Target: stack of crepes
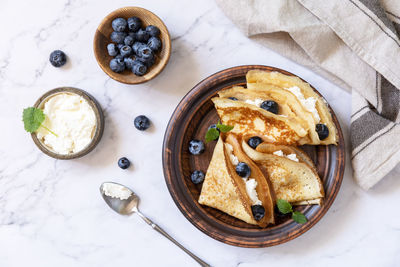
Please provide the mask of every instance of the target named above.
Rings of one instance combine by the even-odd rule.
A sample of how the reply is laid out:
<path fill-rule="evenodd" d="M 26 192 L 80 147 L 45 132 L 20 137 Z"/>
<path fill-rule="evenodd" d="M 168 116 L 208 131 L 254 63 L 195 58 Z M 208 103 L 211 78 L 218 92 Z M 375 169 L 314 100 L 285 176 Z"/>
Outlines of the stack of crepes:
<path fill-rule="evenodd" d="M 294 76 L 290 76 L 277 72 L 272 72 L 253 70 L 246 73 L 247 87 L 234 87 L 218 92 L 219 96 L 212 99 L 222 124 L 234 127 L 228 134 L 222 134 L 218 140 L 204 181 L 198 203 L 218 209 L 245 222 L 263 227 L 275 223 L 274 208 L 277 199 L 285 200 L 294 205 L 322 204 L 324 189 L 313 162 L 298 146 L 306 144 L 313 145 L 336 145 L 338 137 L 329 109 L 325 100 L 314 91 L 309 84 Z M 237 172 L 237 166 L 243 163 L 251 168 L 250 174 L 245 178 Z M 272 111 L 264 106 L 265 101 L 272 102 L 279 107 Z M 263 216 L 260 216 L 260 207 L 263 211 Z"/>

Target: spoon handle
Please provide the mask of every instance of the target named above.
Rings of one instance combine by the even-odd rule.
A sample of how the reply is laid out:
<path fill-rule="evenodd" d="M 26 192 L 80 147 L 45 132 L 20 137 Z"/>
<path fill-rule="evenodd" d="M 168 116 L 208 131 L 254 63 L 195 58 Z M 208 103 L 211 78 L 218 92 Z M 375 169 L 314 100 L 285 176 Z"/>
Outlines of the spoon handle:
<path fill-rule="evenodd" d="M 150 218 L 145 217 L 142 213 L 138 212 L 136 213 L 148 224 L 155 230 L 167 238 L 180 248 L 190 256 L 196 261 L 200 264 L 200 266 L 206 267 L 210 267 L 211 266 L 199 258 L 191 252 L 184 247 L 177 241 L 173 238 L 166 232 L 160 227 L 149 219 Z"/>

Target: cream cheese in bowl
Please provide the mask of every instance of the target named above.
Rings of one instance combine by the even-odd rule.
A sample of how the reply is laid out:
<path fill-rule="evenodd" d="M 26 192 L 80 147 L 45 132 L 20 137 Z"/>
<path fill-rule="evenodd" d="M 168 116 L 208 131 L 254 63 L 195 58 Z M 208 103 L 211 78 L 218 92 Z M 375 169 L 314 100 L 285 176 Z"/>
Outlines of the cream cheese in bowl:
<path fill-rule="evenodd" d="M 66 93 L 60 93 L 50 97 L 45 103 L 43 111 L 46 116 L 46 118 L 43 124 L 46 128 L 51 129 L 54 134 L 41 127 L 37 133 L 37 137 L 48 147 L 58 154 L 67 155 L 65 154 L 76 153 L 82 150 L 89 145 L 92 140 L 96 126 L 96 117 L 93 109 L 83 97 L 76 94 Z"/>
<path fill-rule="evenodd" d="M 99 141 L 102 135 L 104 126 L 104 118 L 100 107 L 96 100 L 84 91 L 74 88 L 67 87 L 65 88 L 58 88 L 50 91 L 40 98 L 35 105 L 38 108 L 42 109 L 45 115 L 45 119 L 41 126 L 32 136 L 35 142 L 42 151 L 50 156 L 61 159 L 69 159 L 83 156 L 92 150 Z"/>

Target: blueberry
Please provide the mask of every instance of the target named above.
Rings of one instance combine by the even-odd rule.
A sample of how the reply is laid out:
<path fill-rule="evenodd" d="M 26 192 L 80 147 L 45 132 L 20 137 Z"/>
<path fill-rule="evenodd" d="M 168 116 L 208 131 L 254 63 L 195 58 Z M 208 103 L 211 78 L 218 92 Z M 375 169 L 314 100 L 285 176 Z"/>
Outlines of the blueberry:
<path fill-rule="evenodd" d="M 143 131 L 147 130 L 150 126 L 150 121 L 146 116 L 142 115 L 138 116 L 134 119 L 134 125 L 138 130 Z"/>
<path fill-rule="evenodd" d="M 136 40 L 136 33 L 132 32 L 129 32 L 128 35 L 129 36 L 132 38 L 134 39 L 132 40 Z"/>
<path fill-rule="evenodd" d="M 257 221 L 261 220 L 265 215 L 265 210 L 263 206 L 261 205 L 252 205 L 251 208 L 254 219 Z"/>
<path fill-rule="evenodd" d="M 205 147 L 203 142 L 199 140 L 194 139 L 189 142 L 189 152 L 194 155 L 198 155 L 204 152 L 205 151 Z"/>
<path fill-rule="evenodd" d="M 134 42 L 134 38 L 129 35 L 125 37 L 124 42 L 125 45 L 132 46 Z"/>
<path fill-rule="evenodd" d="M 125 70 L 125 65 L 122 59 L 118 58 L 115 58 L 111 60 L 109 65 L 112 71 L 119 73 Z"/>
<path fill-rule="evenodd" d="M 142 22 L 140 18 L 136 17 L 131 17 L 129 18 L 128 18 L 127 22 L 129 30 L 134 32 L 138 31 L 141 27 L 142 26 Z"/>
<path fill-rule="evenodd" d="M 156 52 L 160 50 L 161 48 L 161 40 L 159 38 L 155 37 L 152 37 L 148 40 L 147 45 L 152 51 Z"/>
<path fill-rule="evenodd" d="M 322 140 L 326 139 L 329 135 L 329 131 L 328 127 L 324 124 L 317 124 L 315 129 L 318 134 L 320 140 Z"/>
<path fill-rule="evenodd" d="M 279 106 L 275 101 L 271 100 L 267 100 L 263 102 L 262 102 L 260 106 L 261 108 L 266 110 L 272 113 L 277 114 L 278 114 L 279 110 Z"/>
<path fill-rule="evenodd" d="M 119 61 L 123 62 L 124 61 L 124 57 L 120 54 L 119 54 L 113 58 L 116 59 Z"/>
<path fill-rule="evenodd" d="M 201 171 L 195 170 L 197 171 L 194 171 L 191 175 L 191 181 L 195 184 L 199 184 L 203 182 L 205 177 L 205 174 Z"/>
<path fill-rule="evenodd" d="M 254 149 L 256 149 L 257 146 L 263 142 L 261 138 L 257 136 L 253 136 L 255 137 L 251 137 L 248 141 L 248 145 Z"/>
<path fill-rule="evenodd" d="M 137 41 L 143 42 L 147 42 L 150 37 L 150 36 L 145 30 L 141 29 L 138 29 L 140 30 L 136 33 L 136 37 Z"/>
<path fill-rule="evenodd" d="M 137 52 L 137 56 L 144 59 L 144 60 L 148 60 L 152 58 L 154 56 L 152 51 L 148 46 L 144 45 L 139 47 Z"/>
<path fill-rule="evenodd" d="M 118 54 L 118 50 L 117 46 L 113 43 L 111 43 L 107 45 L 107 50 L 109 55 L 113 57 L 117 55 Z"/>
<path fill-rule="evenodd" d="M 130 46 L 126 45 L 124 45 L 120 50 L 120 52 L 121 56 L 126 57 L 130 56 L 132 53 L 132 48 Z"/>
<path fill-rule="evenodd" d="M 227 98 L 234 101 L 238 101 L 239 100 L 235 97 L 229 97 Z"/>
<path fill-rule="evenodd" d="M 133 65 L 134 61 L 132 58 L 128 57 L 123 59 L 125 60 L 124 61 L 126 69 L 127 69 L 131 70 Z"/>
<path fill-rule="evenodd" d="M 50 58 L 49 59 L 51 64 L 55 67 L 59 67 L 63 66 L 66 62 L 67 60 L 66 56 L 64 52 L 60 50 L 55 50 L 50 54 Z"/>
<path fill-rule="evenodd" d="M 112 41 L 118 44 L 123 44 L 124 42 L 124 40 L 127 35 L 126 33 L 122 32 L 117 32 L 115 31 L 111 33 L 110 37 Z"/>
<path fill-rule="evenodd" d="M 139 76 L 143 76 L 147 71 L 147 66 L 142 62 L 138 60 L 135 60 L 132 64 L 132 71 L 135 75 Z"/>
<path fill-rule="evenodd" d="M 145 44 L 140 42 L 135 42 L 132 47 L 134 53 L 137 54 L 140 47 L 145 46 Z"/>
<path fill-rule="evenodd" d="M 120 52 L 121 48 L 126 44 L 123 43 L 121 44 L 117 44 L 117 47 Z"/>
<path fill-rule="evenodd" d="M 217 129 L 218 133 L 219 132 L 221 131 L 218 129 L 216 124 L 213 124 L 209 126 L 208 129 L 209 130 L 213 128 Z"/>
<path fill-rule="evenodd" d="M 158 37 L 160 35 L 160 31 L 159 28 L 153 25 L 150 25 L 146 27 L 146 31 L 150 36 L 154 37 Z"/>
<path fill-rule="evenodd" d="M 251 173 L 251 169 L 250 168 L 247 164 L 243 162 L 239 162 L 237 166 L 236 164 L 236 172 L 239 176 L 243 178 L 247 178 L 249 177 Z"/>
<path fill-rule="evenodd" d="M 125 30 L 127 26 L 127 21 L 123 18 L 117 18 L 112 21 L 112 26 L 113 30 L 117 32 L 121 32 L 125 31 Z"/>
<path fill-rule="evenodd" d="M 150 68 L 153 64 L 154 66 L 155 61 L 155 57 L 154 56 L 148 59 L 145 59 L 138 57 L 136 59 L 141 62 L 148 68 Z"/>
<path fill-rule="evenodd" d="M 119 159 L 118 162 L 118 166 L 122 169 L 127 169 L 130 165 L 130 161 L 125 157 L 123 157 Z"/>

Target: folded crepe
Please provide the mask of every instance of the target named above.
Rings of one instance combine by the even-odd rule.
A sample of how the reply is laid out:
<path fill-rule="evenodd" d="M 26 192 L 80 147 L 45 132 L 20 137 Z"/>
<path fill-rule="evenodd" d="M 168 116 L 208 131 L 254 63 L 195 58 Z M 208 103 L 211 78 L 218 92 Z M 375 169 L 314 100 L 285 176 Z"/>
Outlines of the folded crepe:
<path fill-rule="evenodd" d="M 250 70 L 246 76 L 248 90 L 262 92 L 270 92 L 280 90 L 294 96 L 303 108 L 304 112 L 309 113 L 314 120 L 314 127 L 310 126 L 309 131 L 310 132 L 309 136 L 310 140 L 306 143 L 316 145 L 321 144 L 326 145 L 333 144 L 337 145 L 338 135 L 337 130 L 334 124 L 326 101 L 314 91 L 310 85 L 299 78 L 295 76 L 290 76 L 277 72 L 272 72 L 257 70 Z M 315 139 L 319 136 L 314 133 L 316 124 L 325 124 L 329 131 L 329 136 L 323 140 Z M 293 99 L 288 102 L 293 104 Z M 299 142 L 304 144 L 304 140 Z"/>
<path fill-rule="evenodd" d="M 224 98 L 234 98 L 238 101 L 254 105 L 259 107 L 263 101 L 272 100 L 277 103 L 279 107 L 278 114 L 285 117 L 289 117 L 298 122 L 302 127 L 308 131 L 308 135 L 303 137 L 297 142 L 299 145 L 306 144 L 319 144 L 320 140 L 315 129 L 316 124 L 313 115 L 304 108 L 296 97 L 291 92 L 271 85 L 259 84 L 252 85 L 258 90 L 250 90 L 243 87 L 236 86 L 228 89 L 223 90 L 218 93 L 219 97 Z M 264 87 L 268 86 L 268 90 Z"/>
<path fill-rule="evenodd" d="M 283 199 L 295 205 L 321 204 L 324 196 L 324 191 L 322 183 L 317 173 L 314 165 L 311 159 L 303 152 L 299 149 L 293 147 L 262 143 L 255 149 L 251 148 L 243 138 L 242 145 L 243 151 L 259 166 L 265 168 L 277 199 Z"/>
<path fill-rule="evenodd" d="M 222 124 L 234 126 L 234 128 L 230 131 L 240 136 L 249 135 L 256 136 L 261 136 L 265 141 L 280 144 L 297 144 L 299 140 L 306 136 L 308 132 L 308 130 L 304 128 L 304 124 L 301 119 L 293 116 L 281 115 L 272 113 L 252 104 L 227 98 L 217 97 L 212 98 Z"/>
<path fill-rule="evenodd" d="M 224 212 L 247 223 L 264 227 L 274 223 L 274 210 L 275 200 L 272 188 L 264 174 L 255 163 L 250 160 L 243 151 L 240 144 L 240 140 L 234 134 L 228 134 L 225 138 L 221 135 L 217 143 L 209 166 L 206 175 L 198 202 L 203 205 L 206 205 Z M 245 162 L 251 168 L 251 173 L 247 181 L 253 185 L 253 191 L 250 193 L 245 180 L 236 174 L 235 165 L 239 162 Z M 255 220 L 252 210 L 252 205 L 262 205 L 265 211 L 264 217 L 259 220 Z"/>

